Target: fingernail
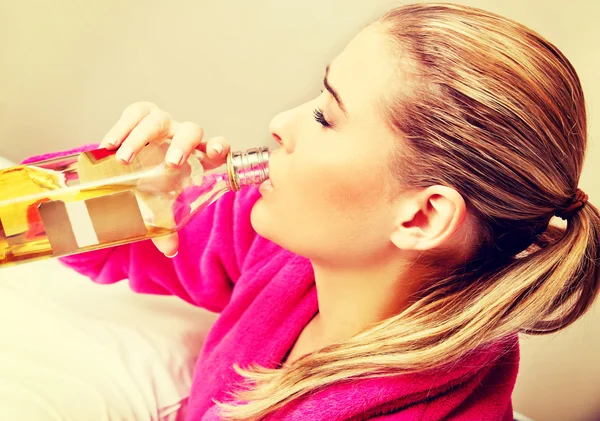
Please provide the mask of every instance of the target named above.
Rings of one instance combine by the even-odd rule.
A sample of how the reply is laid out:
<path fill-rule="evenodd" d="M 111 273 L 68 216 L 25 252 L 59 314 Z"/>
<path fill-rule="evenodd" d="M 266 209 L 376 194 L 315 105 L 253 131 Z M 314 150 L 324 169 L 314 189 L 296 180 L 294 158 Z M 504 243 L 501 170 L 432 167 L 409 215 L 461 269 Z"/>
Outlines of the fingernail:
<path fill-rule="evenodd" d="M 182 151 L 178 149 L 170 149 L 168 152 L 166 159 L 167 162 L 172 164 L 175 165 L 179 165 L 182 163 L 183 159 L 183 151 Z"/>
<path fill-rule="evenodd" d="M 212 148 L 214 150 L 220 155 L 223 151 L 223 146 L 221 144 L 217 143 L 213 145 Z"/>
<path fill-rule="evenodd" d="M 133 156 L 134 152 L 130 147 L 126 146 L 121 146 L 121 147 L 118 151 L 116 157 L 121 160 L 125 162 L 130 162 Z"/>
<path fill-rule="evenodd" d="M 177 256 L 178 254 L 178 250 L 174 253 L 176 254 L 170 255 L 165 254 L 166 257 L 170 259 L 171 259 Z"/>

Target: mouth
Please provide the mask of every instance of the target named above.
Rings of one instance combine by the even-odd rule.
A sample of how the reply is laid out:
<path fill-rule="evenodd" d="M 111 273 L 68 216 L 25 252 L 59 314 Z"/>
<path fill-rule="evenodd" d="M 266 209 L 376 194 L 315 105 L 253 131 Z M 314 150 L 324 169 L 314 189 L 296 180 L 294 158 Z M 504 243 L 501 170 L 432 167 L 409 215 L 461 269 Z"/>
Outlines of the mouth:
<path fill-rule="evenodd" d="M 262 183 L 259 187 L 259 191 L 265 193 L 263 192 L 268 192 L 273 190 L 273 185 L 270 179 L 268 179 Z"/>
<path fill-rule="evenodd" d="M 264 192 L 272 191 L 274 188 L 272 180 L 273 170 L 273 159 L 276 154 L 277 151 L 271 151 L 268 166 L 268 170 L 269 178 L 262 183 L 259 187 L 259 191 Z"/>

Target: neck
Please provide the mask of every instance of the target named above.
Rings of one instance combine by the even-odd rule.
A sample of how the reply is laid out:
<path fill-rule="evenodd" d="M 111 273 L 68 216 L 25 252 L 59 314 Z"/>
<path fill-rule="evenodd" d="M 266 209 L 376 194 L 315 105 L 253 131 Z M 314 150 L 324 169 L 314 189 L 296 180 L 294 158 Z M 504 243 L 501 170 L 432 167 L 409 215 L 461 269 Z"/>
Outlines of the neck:
<path fill-rule="evenodd" d="M 314 271 L 319 305 L 319 313 L 313 321 L 312 332 L 315 341 L 323 347 L 338 342 L 344 341 L 379 322 L 399 313 L 411 304 L 420 285 L 417 279 L 397 257 L 385 263 L 380 260 L 376 263 L 358 268 L 345 269 L 312 263 Z"/>

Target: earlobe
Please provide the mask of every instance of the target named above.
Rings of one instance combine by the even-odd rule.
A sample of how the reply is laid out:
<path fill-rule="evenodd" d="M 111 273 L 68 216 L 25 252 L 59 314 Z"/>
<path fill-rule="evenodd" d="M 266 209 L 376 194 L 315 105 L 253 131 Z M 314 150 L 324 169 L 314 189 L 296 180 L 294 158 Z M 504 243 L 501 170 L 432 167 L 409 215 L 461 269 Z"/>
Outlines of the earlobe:
<path fill-rule="evenodd" d="M 390 239 L 397 248 L 404 250 L 424 251 L 439 247 L 446 243 L 456 232 L 466 217 L 466 205 L 461 195 L 454 189 L 443 186 L 430 186 L 403 201 L 397 214 L 398 216 Z"/>

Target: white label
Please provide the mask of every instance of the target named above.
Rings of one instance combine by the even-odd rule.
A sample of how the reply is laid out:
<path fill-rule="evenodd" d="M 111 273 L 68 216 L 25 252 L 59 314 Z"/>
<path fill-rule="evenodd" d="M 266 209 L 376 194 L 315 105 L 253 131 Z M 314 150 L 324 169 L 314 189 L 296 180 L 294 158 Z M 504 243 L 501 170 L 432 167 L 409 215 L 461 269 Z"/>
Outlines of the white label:
<path fill-rule="evenodd" d="M 90 216 L 88 210 L 84 201 L 74 202 L 66 203 L 66 208 L 72 228 L 74 234 L 79 247 L 81 248 L 99 244 L 99 242 Z"/>

